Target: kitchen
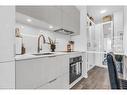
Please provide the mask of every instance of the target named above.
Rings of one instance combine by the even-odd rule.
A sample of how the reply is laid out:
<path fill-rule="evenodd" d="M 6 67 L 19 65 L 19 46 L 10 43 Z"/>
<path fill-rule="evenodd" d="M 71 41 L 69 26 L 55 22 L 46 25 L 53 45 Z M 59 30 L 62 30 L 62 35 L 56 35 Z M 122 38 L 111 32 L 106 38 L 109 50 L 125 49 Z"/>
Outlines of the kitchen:
<path fill-rule="evenodd" d="M 104 44 L 102 33 L 97 31 L 103 31 L 98 28 L 98 24 L 99 26 L 108 28 L 106 26 L 100 26 L 104 24 L 96 23 L 92 17 L 97 18 L 92 14 L 94 14 L 92 10 L 97 7 L 91 6 L 4 6 L 0 6 L 0 12 L 5 11 L 1 16 L 0 20 L 3 21 L 4 19 L 4 23 L 1 23 L 2 34 L 0 38 L 1 44 L 1 51 L 0 49 L 2 55 L 0 57 L 1 61 L 0 68 L 0 75 L 2 75 L 0 81 L 0 88 L 19 89 L 72 89 L 74 88 L 79 89 L 83 89 L 80 87 L 82 79 L 84 79 L 84 81 L 89 78 L 89 71 L 90 71 L 97 67 L 107 69 L 107 64 L 102 64 L 104 60 L 104 54 L 105 54 L 111 51 L 117 54 L 122 54 L 125 58 L 126 49 L 121 50 L 117 45 L 118 45 L 116 40 L 113 40 L 116 44 L 112 44 L 117 47 L 111 50 L 111 39 L 107 38 Z M 120 24 L 125 22 L 123 21 L 117 21 L 119 17 L 119 12 L 118 17 L 108 20 L 110 23 L 109 28 L 112 29 L 112 23 L 116 21 L 116 28 L 123 30 L 117 30 L 121 32 L 116 34 L 121 34 L 126 28 L 122 27 L 127 24 Z M 122 16 L 127 14 L 126 7 L 112 6 L 111 8 L 118 10 L 123 10 Z M 110 37 L 112 33 L 115 33 L 111 31 L 107 33 L 105 31 L 104 34 L 106 37 Z M 121 42 L 126 42 L 125 36 L 123 33 Z M 126 69 L 124 65 L 124 78 L 126 78 Z M 124 44 L 120 44 L 119 46 L 123 46 L 125 48 Z M 127 18 L 126 17 L 122 18 L 122 20 Z M 104 48 L 99 46 L 104 45 Z M 96 87 L 91 89 L 97 89 Z M 117 28 L 117 26 L 122 26 L 120 27 Z M 108 7 L 107 5 L 104 9 Z M 108 76 L 107 74 L 104 78 Z"/>
<path fill-rule="evenodd" d="M 80 14 L 79 9 L 78 9 L 74 6 L 21 6 L 17 6 L 16 9 L 16 37 L 17 41 L 16 52 L 16 84 L 16 89 L 68 89 L 75 85 L 81 78 L 87 75 L 85 71 L 85 52 L 83 51 L 75 51 L 73 46 L 74 42 L 74 41 L 71 40 L 71 36 L 73 36 L 79 34 L 80 28 Z M 77 15 L 72 15 L 75 14 Z M 22 49 L 25 48 L 24 50 Z"/>
<path fill-rule="evenodd" d="M 74 41 L 71 40 L 71 36 L 77 35 L 80 30 L 80 14 L 79 9 L 78 9 L 74 6 L 70 7 L 62 6 L 64 7 L 59 6 L 57 7 L 53 6 L 45 7 L 37 6 L 33 7 L 25 6 L 27 7 L 15 6 L 1 6 L 1 11 L 5 11 L 1 17 L 1 20 L 4 20 L 6 16 L 6 23 L 3 23 L 2 28 L 3 26 L 3 31 L 9 31 L 1 33 L 3 34 L 0 40 L 5 42 L 1 45 L 2 50 L 1 51 L 3 56 L 1 56 L 1 62 L 3 62 L 3 64 L 1 64 L 1 73 L 2 77 L 0 81 L 1 86 L 0 87 L 0 88 L 21 89 L 40 89 L 45 88 L 68 89 L 75 85 L 82 77 L 86 77 L 87 75 L 85 67 L 85 52 L 80 50 L 74 50 Z M 45 16 L 39 20 L 39 18 L 35 18 L 34 15 L 23 14 L 22 11 L 26 12 L 27 14 L 30 10 L 31 12 L 29 13 L 34 13 L 33 11 L 37 11 L 38 9 L 38 14 L 35 15 L 40 15 L 41 18 L 44 15 L 43 12 L 45 13 Z M 26 11 L 22 10 L 22 8 L 26 8 Z M 50 21 L 46 21 L 49 17 Z M 77 15 L 74 16 L 72 15 L 73 13 Z M 71 24 L 69 20 L 73 21 L 71 22 Z M 69 13 L 72 11 L 72 14 Z M 63 33 L 59 33 L 57 32 L 62 32 Z M 41 15 L 41 11 L 43 11 Z M 45 12 L 48 11 L 47 14 Z M 56 30 L 56 32 L 52 31 Z M 12 35 L 7 35 L 10 34 Z"/>

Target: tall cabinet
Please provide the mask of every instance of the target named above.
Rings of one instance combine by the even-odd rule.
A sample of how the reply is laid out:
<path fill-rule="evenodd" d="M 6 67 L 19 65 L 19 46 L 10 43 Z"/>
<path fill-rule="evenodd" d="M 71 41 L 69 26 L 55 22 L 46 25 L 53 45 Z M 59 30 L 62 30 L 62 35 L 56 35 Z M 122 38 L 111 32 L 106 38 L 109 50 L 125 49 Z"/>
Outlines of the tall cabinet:
<path fill-rule="evenodd" d="M 114 35 L 113 40 L 113 46 L 114 52 L 119 53 L 123 53 L 123 38 L 124 26 L 123 28 L 124 24 L 123 26 L 124 22 L 123 16 L 124 18 L 123 13 L 123 11 L 119 10 L 121 11 L 114 12 L 113 17 L 113 21 L 114 25 L 113 30 L 114 28 L 114 33 L 113 37 Z"/>
<path fill-rule="evenodd" d="M 14 54 L 14 32 L 15 16 L 15 7 L 11 6 L 0 6 L 0 14 L 1 12 L 0 19 L 0 88 L 15 88 L 15 69 Z"/>
<path fill-rule="evenodd" d="M 127 42 L 126 44 L 127 40 L 127 7 L 124 7 L 124 29 L 123 42 L 124 52 L 127 56 Z"/>
<path fill-rule="evenodd" d="M 125 57 L 124 62 L 124 66 L 123 75 L 124 79 L 127 79 L 127 7 L 124 7 L 124 29 L 123 42 L 123 47 L 125 56 L 124 59 Z"/>

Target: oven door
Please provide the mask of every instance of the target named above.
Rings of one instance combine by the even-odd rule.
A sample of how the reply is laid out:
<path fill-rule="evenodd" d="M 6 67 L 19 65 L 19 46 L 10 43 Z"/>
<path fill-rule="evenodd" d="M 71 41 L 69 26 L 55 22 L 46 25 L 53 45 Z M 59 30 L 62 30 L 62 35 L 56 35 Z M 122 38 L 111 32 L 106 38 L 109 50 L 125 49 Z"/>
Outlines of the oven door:
<path fill-rule="evenodd" d="M 78 60 L 74 61 L 75 60 L 71 61 L 70 66 L 70 84 L 80 77 L 82 74 L 82 60 Z M 76 57 L 79 59 L 82 59 L 80 58 Z M 71 58 L 70 60 L 72 60 Z"/>

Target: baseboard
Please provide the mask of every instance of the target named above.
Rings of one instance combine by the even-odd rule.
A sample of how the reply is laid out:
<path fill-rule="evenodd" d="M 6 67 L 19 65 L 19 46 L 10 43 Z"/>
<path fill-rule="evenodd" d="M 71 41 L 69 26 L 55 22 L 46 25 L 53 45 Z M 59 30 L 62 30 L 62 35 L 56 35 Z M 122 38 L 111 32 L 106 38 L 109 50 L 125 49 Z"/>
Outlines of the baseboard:
<path fill-rule="evenodd" d="M 100 67 L 107 68 L 107 65 L 94 65 Z"/>

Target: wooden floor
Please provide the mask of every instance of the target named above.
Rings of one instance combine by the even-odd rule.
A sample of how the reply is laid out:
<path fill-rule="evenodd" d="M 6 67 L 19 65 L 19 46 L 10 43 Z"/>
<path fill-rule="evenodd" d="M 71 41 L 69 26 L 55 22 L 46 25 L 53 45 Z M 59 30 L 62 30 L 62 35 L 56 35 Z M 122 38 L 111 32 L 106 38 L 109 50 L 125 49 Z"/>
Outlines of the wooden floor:
<path fill-rule="evenodd" d="M 110 89 L 110 83 L 109 79 L 108 72 L 107 68 L 103 68 L 95 66 L 95 67 L 88 72 L 88 78 L 84 79 L 86 78 L 84 78 L 74 86 L 73 85 L 72 89 Z"/>

